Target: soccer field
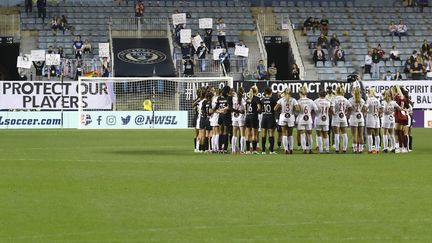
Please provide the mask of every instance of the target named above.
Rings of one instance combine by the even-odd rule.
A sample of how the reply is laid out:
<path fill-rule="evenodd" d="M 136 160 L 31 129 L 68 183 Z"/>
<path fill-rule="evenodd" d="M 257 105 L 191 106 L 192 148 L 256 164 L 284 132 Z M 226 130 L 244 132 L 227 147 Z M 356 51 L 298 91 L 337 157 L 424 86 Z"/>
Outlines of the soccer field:
<path fill-rule="evenodd" d="M 117 130 L 113 131 L 79 130 L 0 130 L 1 143 L 0 174 L 0 242 L 48 242 L 52 241 L 107 242 L 304 242 L 328 241 L 377 242 L 432 241 L 432 172 L 431 145 L 428 138 L 432 137 L 432 130 L 416 129 L 414 133 L 414 152 L 406 154 L 357 155 L 353 154 L 307 155 L 226 155 L 193 153 L 193 130 Z"/>

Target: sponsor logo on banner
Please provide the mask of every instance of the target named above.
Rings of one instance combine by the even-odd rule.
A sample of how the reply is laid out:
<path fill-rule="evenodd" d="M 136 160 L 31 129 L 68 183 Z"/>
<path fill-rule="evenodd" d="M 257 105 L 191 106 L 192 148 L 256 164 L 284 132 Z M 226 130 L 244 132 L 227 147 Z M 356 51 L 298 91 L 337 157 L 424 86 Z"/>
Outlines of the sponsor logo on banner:
<path fill-rule="evenodd" d="M 91 115 L 87 114 L 82 114 L 81 117 L 81 124 L 85 126 L 86 126 L 92 123 Z"/>
<path fill-rule="evenodd" d="M 0 81 L 0 107 L 3 109 L 42 109 L 46 110 L 61 109 L 78 109 L 79 98 L 78 97 L 78 82 L 74 81 L 52 81 L 48 82 L 40 81 Z M 111 109 L 112 100 L 115 100 L 115 94 L 113 94 L 113 90 L 108 88 L 106 82 L 81 82 L 82 103 L 81 106 L 88 109 Z"/>
<path fill-rule="evenodd" d="M 0 129 L 35 129 L 40 128 L 44 129 L 51 128 L 70 128 L 70 123 L 64 121 L 64 119 L 67 119 L 67 116 L 62 116 L 62 112 L 9 112 L 5 111 L 0 113 Z M 75 124 L 77 120 L 77 112 L 75 112 L 74 120 Z"/>
<path fill-rule="evenodd" d="M 167 57 L 163 52 L 157 50 L 151 49 L 137 48 L 133 48 L 135 49 L 127 49 L 120 52 L 117 55 L 120 60 L 128 63 L 137 64 L 156 64 L 164 61 L 168 58 Z"/>
<path fill-rule="evenodd" d="M 364 88 L 374 88 L 376 92 L 377 96 L 381 96 L 383 91 L 390 89 L 391 86 L 398 85 L 406 89 L 411 97 L 411 101 L 414 102 L 414 109 L 432 109 L 432 82 L 426 80 L 422 81 L 414 80 L 405 80 L 403 81 L 363 81 Z"/>

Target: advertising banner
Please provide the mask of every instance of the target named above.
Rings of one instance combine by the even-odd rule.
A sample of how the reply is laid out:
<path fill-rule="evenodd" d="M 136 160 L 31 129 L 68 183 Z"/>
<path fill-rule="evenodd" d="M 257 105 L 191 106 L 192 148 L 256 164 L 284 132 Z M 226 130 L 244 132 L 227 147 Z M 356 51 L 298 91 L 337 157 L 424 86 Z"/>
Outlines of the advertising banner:
<path fill-rule="evenodd" d="M 44 81 L 2 81 L 0 84 L 0 109 L 40 109 L 44 110 L 77 109 L 79 100 L 78 95 L 78 82 L 74 81 L 52 81 L 48 82 Z M 115 98 L 112 89 L 109 89 L 106 82 L 83 82 L 81 85 L 82 99 L 82 107 L 88 109 L 111 109 L 112 102 Z"/>
<path fill-rule="evenodd" d="M 0 129 L 48 129 L 71 128 L 77 128 L 77 118 L 78 112 L 72 112 L 48 111 L 35 112 L 30 111 L 12 112 L 2 111 L 0 114 Z"/>

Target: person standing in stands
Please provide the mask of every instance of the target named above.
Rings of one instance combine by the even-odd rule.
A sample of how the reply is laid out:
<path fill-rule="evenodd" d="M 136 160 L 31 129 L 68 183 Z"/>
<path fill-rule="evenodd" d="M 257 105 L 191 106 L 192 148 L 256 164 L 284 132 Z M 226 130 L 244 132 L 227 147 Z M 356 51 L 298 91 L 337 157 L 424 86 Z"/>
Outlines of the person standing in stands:
<path fill-rule="evenodd" d="M 259 80 L 265 80 L 267 76 L 267 73 L 265 65 L 264 66 L 263 60 L 259 60 L 259 62 L 257 66 L 256 77 Z"/>
<path fill-rule="evenodd" d="M 144 12 L 144 6 L 142 2 L 140 1 L 142 0 L 138 0 L 137 2 L 136 0 L 135 9 L 135 17 L 142 17 Z"/>
<path fill-rule="evenodd" d="M 201 72 L 205 72 L 206 64 L 206 55 L 209 51 L 209 50 L 204 44 L 204 42 L 200 42 L 200 46 L 197 48 L 196 52 L 200 65 L 200 70 Z"/>
<path fill-rule="evenodd" d="M 321 28 L 321 33 L 322 33 L 326 36 L 328 35 L 329 25 L 329 21 L 326 16 L 327 15 L 323 15 L 323 16 L 320 22 Z"/>
<path fill-rule="evenodd" d="M 297 64 L 295 62 L 292 67 L 292 79 L 295 80 L 300 80 L 299 73 L 300 75 L 300 70 Z"/>
<path fill-rule="evenodd" d="M 372 74 L 371 73 L 372 61 L 372 52 L 370 51 L 368 51 L 367 55 L 365 57 L 364 69 L 364 73 Z"/>
<path fill-rule="evenodd" d="M 371 55 L 372 59 L 372 77 L 378 79 L 379 77 L 379 73 L 380 63 L 381 59 L 377 51 L 377 49 L 373 49 L 372 56 Z"/>
<path fill-rule="evenodd" d="M 25 11 L 28 17 L 28 14 L 29 12 L 32 13 L 33 1 L 31 0 L 25 0 Z"/>
<path fill-rule="evenodd" d="M 218 39 L 219 45 L 227 50 L 228 48 L 226 40 L 226 25 L 223 18 L 219 18 L 218 21 L 217 29 L 218 33 Z"/>
<path fill-rule="evenodd" d="M 110 73 L 109 66 L 109 62 L 107 57 L 103 57 L 101 61 L 102 61 L 102 77 L 109 77 Z"/>
<path fill-rule="evenodd" d="M 45 61 L 36 61 L 38 62 L 33 62 L 33 65 L 35 69 L 36 80 L 39 81 L 43 80 L 42 79 L 43 74 L 43 70 L 45 63 Z"/>
<path fill-rule="evenodd" d="M 277 69 L 274 62 L 272 62 L 270 68 L 269 66 L 268 71 L 269 79 L 272 80 L 276 80 L 277 76 Z"/>
<path fill-rule="evenodd" d="M 81 41 L 81 37 L 79 34 L 76 38 L 76 39 L 73 44 L 74 51 L 75 57 L 76 59 L 80 59 L 82 58 L 83 46 L 84 44 L 82 40 Z"/>
<path fill-rule="evenodd" d="M 207 48 L 208 48 L 209 52 L 210 52 L 212 44 L 212 36 L 213 30 L 209 28 L 205 29 L 204 39 L 204 43 Z"/>
<path fill-rule="evenodd" d="M 222 52 L 219 56 L 219 60 L 222 67 L 223 73 L 224 76 L 228 76 L 227 75 L 230 71 L 230 56 L 226 49 L 224 48 Z"/>
<path fill-rule="evenodd" d="M 44 23 L 46 16 L 46 0 L 37 0 L 38 17 L 38 18 L 42 18 L 42 22 Z"/>

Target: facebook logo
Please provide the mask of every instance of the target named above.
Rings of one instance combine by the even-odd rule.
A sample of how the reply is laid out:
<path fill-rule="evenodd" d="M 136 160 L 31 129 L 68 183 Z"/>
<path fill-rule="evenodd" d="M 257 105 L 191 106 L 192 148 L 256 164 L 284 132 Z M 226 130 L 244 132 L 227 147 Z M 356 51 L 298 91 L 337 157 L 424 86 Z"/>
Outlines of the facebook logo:
<path fill-rule="evenodd" d="M 103 116 L 98 116 L 97 120 L 99 127 L 101 125 L 102 117 Z"/>

